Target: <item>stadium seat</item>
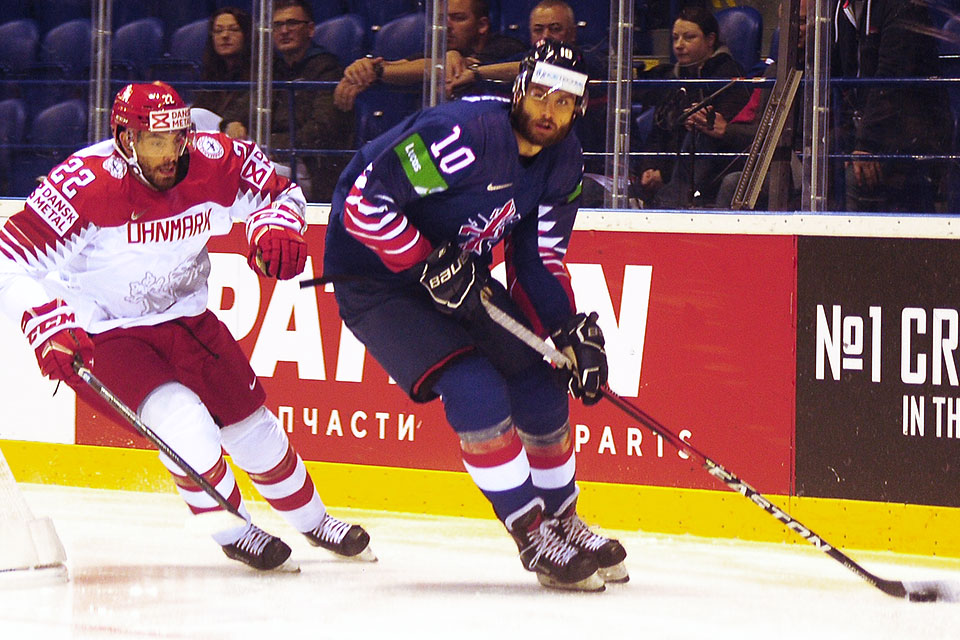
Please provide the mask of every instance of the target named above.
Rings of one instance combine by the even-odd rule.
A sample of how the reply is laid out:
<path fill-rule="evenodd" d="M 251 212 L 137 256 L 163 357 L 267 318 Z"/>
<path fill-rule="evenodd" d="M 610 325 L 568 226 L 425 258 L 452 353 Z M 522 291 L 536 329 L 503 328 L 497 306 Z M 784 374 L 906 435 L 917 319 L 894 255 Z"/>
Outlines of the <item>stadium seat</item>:
<path fill-rule="evenodd" d="M 366 31 L 362 20 L 359 16 L 352 14 L 345 14 L 317 24 L 312 39 L 315 44 L 336 55 L 341 65 L 345 67 L 356 59 L 363 57 L 367 49 L 365 42 Z"/>
<path fill-rule="evenodd" d="M 83 81 L 89 74 L 91 39 L 91 27 L 88 19 L 76 19 L 54 27 L 43 36 L 38 55 L 38 62 L 28 67 L 25 73 L 26 78 L 32 82 L 24 86 L 23 92 L 31 117 L 54 104 L 76 98 L 86 98 L 89 84 Z"/>
<path fill-rule="evenodd" d="M 374 56 L 381 56 L 388 60 L 396 60 L 423 53 L 425 40 L 425 13 L 413 13 L 392 20 L 383 25 L 375 35 L 372 52 Z"/>
<path fill-rule="evenodd" d="M 159 5 L 162 0 L 112 0 L 113 4 L 112 9 L 112 18 L 113 28 L 115 32 L 121 27 L 135 21 L 147 18 L 159 16 Z"/>
<path fill-rule="evenodd" d="M 183 60 L 190 60 L 201 66 L 204 52 L 208 38 L 208 18 L 203 18 L 177 28 L 171 35 L 169 51 L 171 57 Z"/>
<path fill-rule="evenodd" d="M 311 4 L 314 21 L 317 24 L 344 14 L 349 13 L 350 8 L 346 0 L 311 0 Z"/>
<path fill-rule="evenodd" d="M 407 88 L 393 88 L 376 85 L 358 95 L 355 105 L 355 113 L 357 120 L 357 144 L 362 144 L 374 138 L 420 108 L 422 100 L 419 86 Z M 421 53 L 424 47 L 425 13 L 414 13 L 397 18 L 387 23 L 375 34 L 372 54 L 390 60 L 394 60 Z"/>
<path fill-rule="evenodd" d="M 36 58 L 39 39 L 39 32 L 36 23 L 29 19 L 18 19 L 0 25 L 0 64 L 14 73 L 21 73 L 36 62 Z"/>
<path fill-rule="evenodd" d="M 10 191 L 12 196 L 23 197 L 28 195 L 36 185 L 37 178 L 45 175 L 57 164 L 62 161 L 70 154 L 86 144 L 87 117 L 87 108 L 84 100 L 68 100 L 43 110 L 34 118 L 25 136 L 25 142 L 36 147 L 17 155 L 11 171 L 11 180 Z"/>
<path fill-rule="evenodd" d="M 494 29 L 505 35 L 515 38 L 527 44 L 530 40 L 529 29 L 529 15 L 537 0 L 505 0 L 500 5 L 499 24 L 494 24 Z"/>
<path fill-rule="evenodd" d="M 389 22 L 407 14 L 421 11 L 417 0 L 347 0 L 349 12 L 359 15 L 375 34 Z"/>
<path fill-rule="evenodd" d="M 17 145 L 21 143 L 24 135 L 26 120 L 26 109 L 22 100 L 14 98 L 0 101 L 0 196 L 9 195 L 10 186 L 9 181 L 13 156 L 19 152 L 15 149 L 11 149 L 10 145 Z"/>
<path fill-rule="evenodd" d="M 157 18 L 145 18 L 128 23 L 117 29 L 113 36 L 111 47 L 111 58 L 114 65 L 129 65 L 134 70 L 136 78 L 126 78 L 130 80 L 145 77 L 150 62 L 162 56 L 163 50 L 163 22 Z"/>
<path fill-rule="evenodd" d="M 745 72 L 749 72 L 759 63 L 763 28 L 762 16 L 759 11 L 751 7 L 731 7 L 714 13 L 719 25 L 721 42 L 729 48 L 732 55 Z"/>
<path fill-rule="evenodd" d="M 78 75 L 86 72 L 89 67 L 91 42 L 91 25 L 89 19 L 75 19 L 56 26 L 44 35 L 41 44 L 38 57 L 41 63 L 62 65 L 67 68 L 70 73 Z"/>
<path fill-rule="evenodd" d="M 78 19 L 90 19 L 92 3 L 90 0 L 32 0 L 32 15 L 37 22 L 41 33 L 43 34 L 60 25 Z"/>
<path fill-rule="evenodd" d="M 575 19 L 577 23 L 577 44 L 584 48 L 598 48 L 602 50 L 608 49 L 610 20 L 610 2 L 603 2 L 599 0 L 569 0 L 570 5 L 574 12 Z"/>
<path fill-rule="evenodd" d="M 208 3 L 204 1 L 178 1 L 160 0 L 159 17 L 164 21 L 166 33 L 173 33 L 182 27 L 200 21 L 206 22 L 210 13 Z"/>

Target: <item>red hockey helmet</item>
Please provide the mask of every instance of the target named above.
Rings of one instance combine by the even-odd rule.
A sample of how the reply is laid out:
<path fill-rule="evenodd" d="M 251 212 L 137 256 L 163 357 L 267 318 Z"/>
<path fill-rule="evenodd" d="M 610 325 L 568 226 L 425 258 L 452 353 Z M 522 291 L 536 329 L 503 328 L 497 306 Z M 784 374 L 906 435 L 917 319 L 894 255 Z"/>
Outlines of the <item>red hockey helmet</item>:
<path fill-rule="evenodd" d="M 172 87 L 159 81 L 148 84 L 130 84 L 123 88 L 117 95 L 112 107 L 111 118 L 111 127 L 115 137 L 118 127 L 129 129 L 156 132 L 186 130 L 191 127 L 190 110 L 182 99 Z"/>

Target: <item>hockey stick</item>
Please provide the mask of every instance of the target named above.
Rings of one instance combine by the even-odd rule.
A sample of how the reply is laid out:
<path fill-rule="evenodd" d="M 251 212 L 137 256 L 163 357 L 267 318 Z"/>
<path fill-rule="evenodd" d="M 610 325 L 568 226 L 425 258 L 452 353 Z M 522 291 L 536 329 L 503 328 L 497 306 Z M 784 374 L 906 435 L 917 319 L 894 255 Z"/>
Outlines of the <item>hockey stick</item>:
<path fill-rule="evenodd" d="M 139 433 L 149 440 L 161 452 L 173 461 L 200 489 L 214 500 L 224 511 L 216 511 L 202 512 L 193 516 L 191 522 L 202 515 L 203 522 L 202 529 L 212 532 L 247 524 L 246 518 L 199 473 L 176 453 L 173 449 L 139 418 L 135 412 L 131 409 L 111 391 L 78 359 L 73 362 L 73 367 L 78 376 Z"/>
<path fill-rule="evenodd" d="M 601 391 L 603 396 L 618 408 L 703 466 L 708 473 L 726 484 L 729 489 L 745 497 L 785 526 L 872 585 L 889 595 L 918 602 L 944 601 L 953 602 L 960 601 L 960 583 L 941 581 L 900 581 L 883 579 L 870 572 L 770 501 L 751 486 L 695 448 L 645 412 L 604 386 Z M 496 323 L 539 353 L 556 366 L 564 368 L 571 368 L 571 360 L 488 300 L 482 297 L 484 309 Z"/>

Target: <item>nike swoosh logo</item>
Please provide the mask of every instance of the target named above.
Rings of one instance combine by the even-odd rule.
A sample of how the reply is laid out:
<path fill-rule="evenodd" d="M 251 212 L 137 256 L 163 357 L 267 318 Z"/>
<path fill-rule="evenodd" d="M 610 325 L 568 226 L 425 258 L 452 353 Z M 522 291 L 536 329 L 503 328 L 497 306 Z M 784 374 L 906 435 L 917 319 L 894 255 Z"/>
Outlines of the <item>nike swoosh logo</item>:
<path fill-rule="evenodd" d="M 146 213 L 145 211 L 141 211 L 137 212 L 135 211 L 130 214 L 130 220 L 132 221 L 136 221 Z"/>
<path fill-rule="evenodd" d="M 489 183 L 486 187 L 488 191 L 498 191 L 510 187 L 514 184 L 512 183 L 499 184 L 499 185 L 493 183 Z"/>
<path fill-rule="evenodd" d="M 255 388 L 257 380 L 255 377 L 251 383 L 250 382 L 249 389 L 252 390 Z"/>

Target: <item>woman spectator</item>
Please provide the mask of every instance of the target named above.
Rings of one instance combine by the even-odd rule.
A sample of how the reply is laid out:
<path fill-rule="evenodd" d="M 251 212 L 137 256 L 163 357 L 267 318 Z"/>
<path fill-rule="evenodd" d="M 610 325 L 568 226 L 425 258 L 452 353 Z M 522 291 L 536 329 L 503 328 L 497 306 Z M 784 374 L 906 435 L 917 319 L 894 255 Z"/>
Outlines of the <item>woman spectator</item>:
<path fill-rule="evenodd" d="M 701 134 L 705 125 L 690 117 L 681 122 L 678 117 L 687 108 L 700 102 L 721 87 L 697 84 L 684 87 L 655 90 L 639 102 L 658 105 L 654 125 L 644 150 L 662 153 L 661 157 L 649 157 L 642 160 L 639 168 L 641 197 L 649 207 L 689 207 L 698 202 L 712 202 L 720 181 L 722 169 L 728 164 L 724 159 L 700 155 L 716 150 L 716 139 Z M 720 40 L 717 20 L 709 11 L 699 6 L 689 6 L 679 12 L 672 29 L 673 51 L 677 63 L 660 65 L 649 72 L 645 77 L 660 79 L 684 79 L 733 78 L 743 76 L 743 71 Z M 731 121 L 749 101 L 750 93 L 745 84 L 726 87 L 703 110 L 708 128 L 721 117 L 723 122 Z M 677 160 L 679 151 L 690 155 Z"/>
<path fill-rule="evenodd" d="M 251 64 L 251 16 L 243 10 L 235 7 L 222 7 L 212 14 L 209 21 L 209 35 L 203 59 L 201 80 L 213 82 L 240 82 L 249 83 Z M 249 119 L 249 88 L 225 89 L 201 90 L 193 107 L 206 109 L 221 117 L 220 129 L 231 137 L 244 138 L 248 135 L 243 123 Z"/>

